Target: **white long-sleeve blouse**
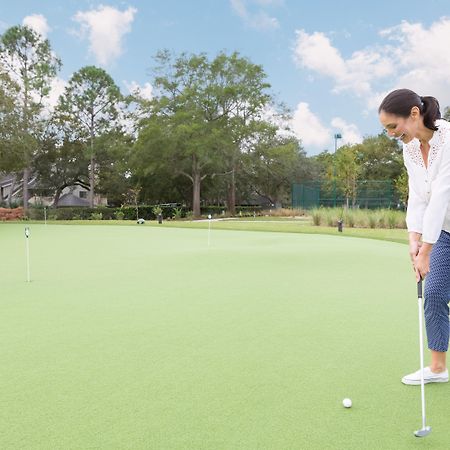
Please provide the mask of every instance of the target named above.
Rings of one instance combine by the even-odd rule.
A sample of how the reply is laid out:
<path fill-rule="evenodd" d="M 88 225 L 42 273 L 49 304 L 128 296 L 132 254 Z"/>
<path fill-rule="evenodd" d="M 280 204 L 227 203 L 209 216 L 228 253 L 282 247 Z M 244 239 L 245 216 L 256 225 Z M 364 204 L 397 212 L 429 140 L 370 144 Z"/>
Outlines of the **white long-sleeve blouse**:
<path fill-rule="evenodd" d="M 406 219 L 408 231 L 421 233 L 423 242 L 433 244 L 437 241 L 442 230 L 450 232 L 450 123 L 444 120 L 436 120 L 437 129 L 429 142 L 430 147 L 427 167 L 425 164 L 421 153 L 419 139 L 414 139 L 403 146 L 403 156 L 408 175 L 409 195 Z"/>

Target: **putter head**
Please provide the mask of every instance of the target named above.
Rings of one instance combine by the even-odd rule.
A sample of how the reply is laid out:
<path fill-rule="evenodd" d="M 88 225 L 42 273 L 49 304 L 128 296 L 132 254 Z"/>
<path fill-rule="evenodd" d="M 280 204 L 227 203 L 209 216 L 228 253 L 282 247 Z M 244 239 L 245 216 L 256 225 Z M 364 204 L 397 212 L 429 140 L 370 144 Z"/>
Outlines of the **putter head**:
<path fill-rule="evenodd" d="M 429 426 L 427 426 L 423 428 L 414 432 L 414 435 L 417 437 L 424 437 L 431 433 L 431 427 Z"/>

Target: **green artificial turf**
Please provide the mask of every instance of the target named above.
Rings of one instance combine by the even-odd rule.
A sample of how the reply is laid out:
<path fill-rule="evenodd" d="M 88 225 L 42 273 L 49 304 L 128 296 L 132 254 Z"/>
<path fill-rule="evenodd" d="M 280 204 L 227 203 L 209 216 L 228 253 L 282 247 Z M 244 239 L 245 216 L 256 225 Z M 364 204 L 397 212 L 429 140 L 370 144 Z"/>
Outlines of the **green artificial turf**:
<path fill-rule="evenodd" d="M 368 238 L 370 239 L 384 240 L 401 243 L 408 243 L 408 237 L 406 229 L 376 228 L 354 228 L 345 226 L 342 233 L 338 232 L 337 227 L 321 226 L 314 226 L 310 219 L 302 217 L 294 219 L 290 218 L 256 217 L 257 218 L 229 219 L 211 220 L 211 227 L 216 230 L 254 231 L 294 233 L 322 234 Z M 144 226 L 162 228 L 166 227 L 175 228 L 183 228 L 206 229 L 209 227 L 208 220 L 197 220 L 193 221 L 185 220 L 178 220 L 174 221 L 164 220 L 162 225 L 155 221 L 147 221 Z M 135 226 L 136 222 L 127 220 L 70 220 L 64 221 L 61 220 L 48 223 L 63 225 L 87 225 L 114 226 L 118 225 L 123 226 Z M 38 224 L 44 222 L 40 221 L 26 223 Z"/>
<path fill-rule="evenodd" d="M 422 441 L 412 434 L 421 425 L 420 388 L 401 385 L 400 378 L 418 366 L 418 332 L 415 282 L 408 263 L 407 247 L 403 244 L 342 236 L 212 230 L 209 247 L 207 229 L 136 226 L 30 225 L 31 283 L 26 283 L 24 224 L 0 224 L 0 343 L 0 449 L 243 449 L 448 449 L 450 430 L 448 423 L 449 385 L 427 385 L 427 418 L 434 431 Z M 344 409 L 341 402 L 346 396 L 354 400 L 352 409 Z"/>

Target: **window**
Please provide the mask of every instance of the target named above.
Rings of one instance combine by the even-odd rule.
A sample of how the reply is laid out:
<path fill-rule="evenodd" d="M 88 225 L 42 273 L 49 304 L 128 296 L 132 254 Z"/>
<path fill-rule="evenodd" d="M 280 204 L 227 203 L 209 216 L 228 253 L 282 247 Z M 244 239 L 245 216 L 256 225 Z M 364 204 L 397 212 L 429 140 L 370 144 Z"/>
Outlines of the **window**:
<path fill-rule="evenodd" d="M 85 198 L 83 199 L 87 198 L 87 191 L 80 191 L 79 193 L 79 197 L 81 198 Z"/>

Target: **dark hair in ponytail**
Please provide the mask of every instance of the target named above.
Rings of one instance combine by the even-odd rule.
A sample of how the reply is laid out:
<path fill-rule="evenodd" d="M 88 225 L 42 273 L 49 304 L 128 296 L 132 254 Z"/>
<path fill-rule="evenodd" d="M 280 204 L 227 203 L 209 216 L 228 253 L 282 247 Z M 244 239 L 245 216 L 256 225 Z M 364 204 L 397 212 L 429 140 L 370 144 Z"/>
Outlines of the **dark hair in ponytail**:
<path fill-rule="evenodd" d="M 406 118 L 410 115 L 412 107 L 418 107 L 423 118 L 424 125 L 429 129 L 435 131 L 438 129 L 435 124 L 436 120 L 441 118 L 440 107 L 436 98 L 429 96 L 421 97 L 414 92 L 408 89 L 399 89 L 393 91 L 385 97 L 379 107 L 378 112 L 382 111 L 402 117 Z"/>

